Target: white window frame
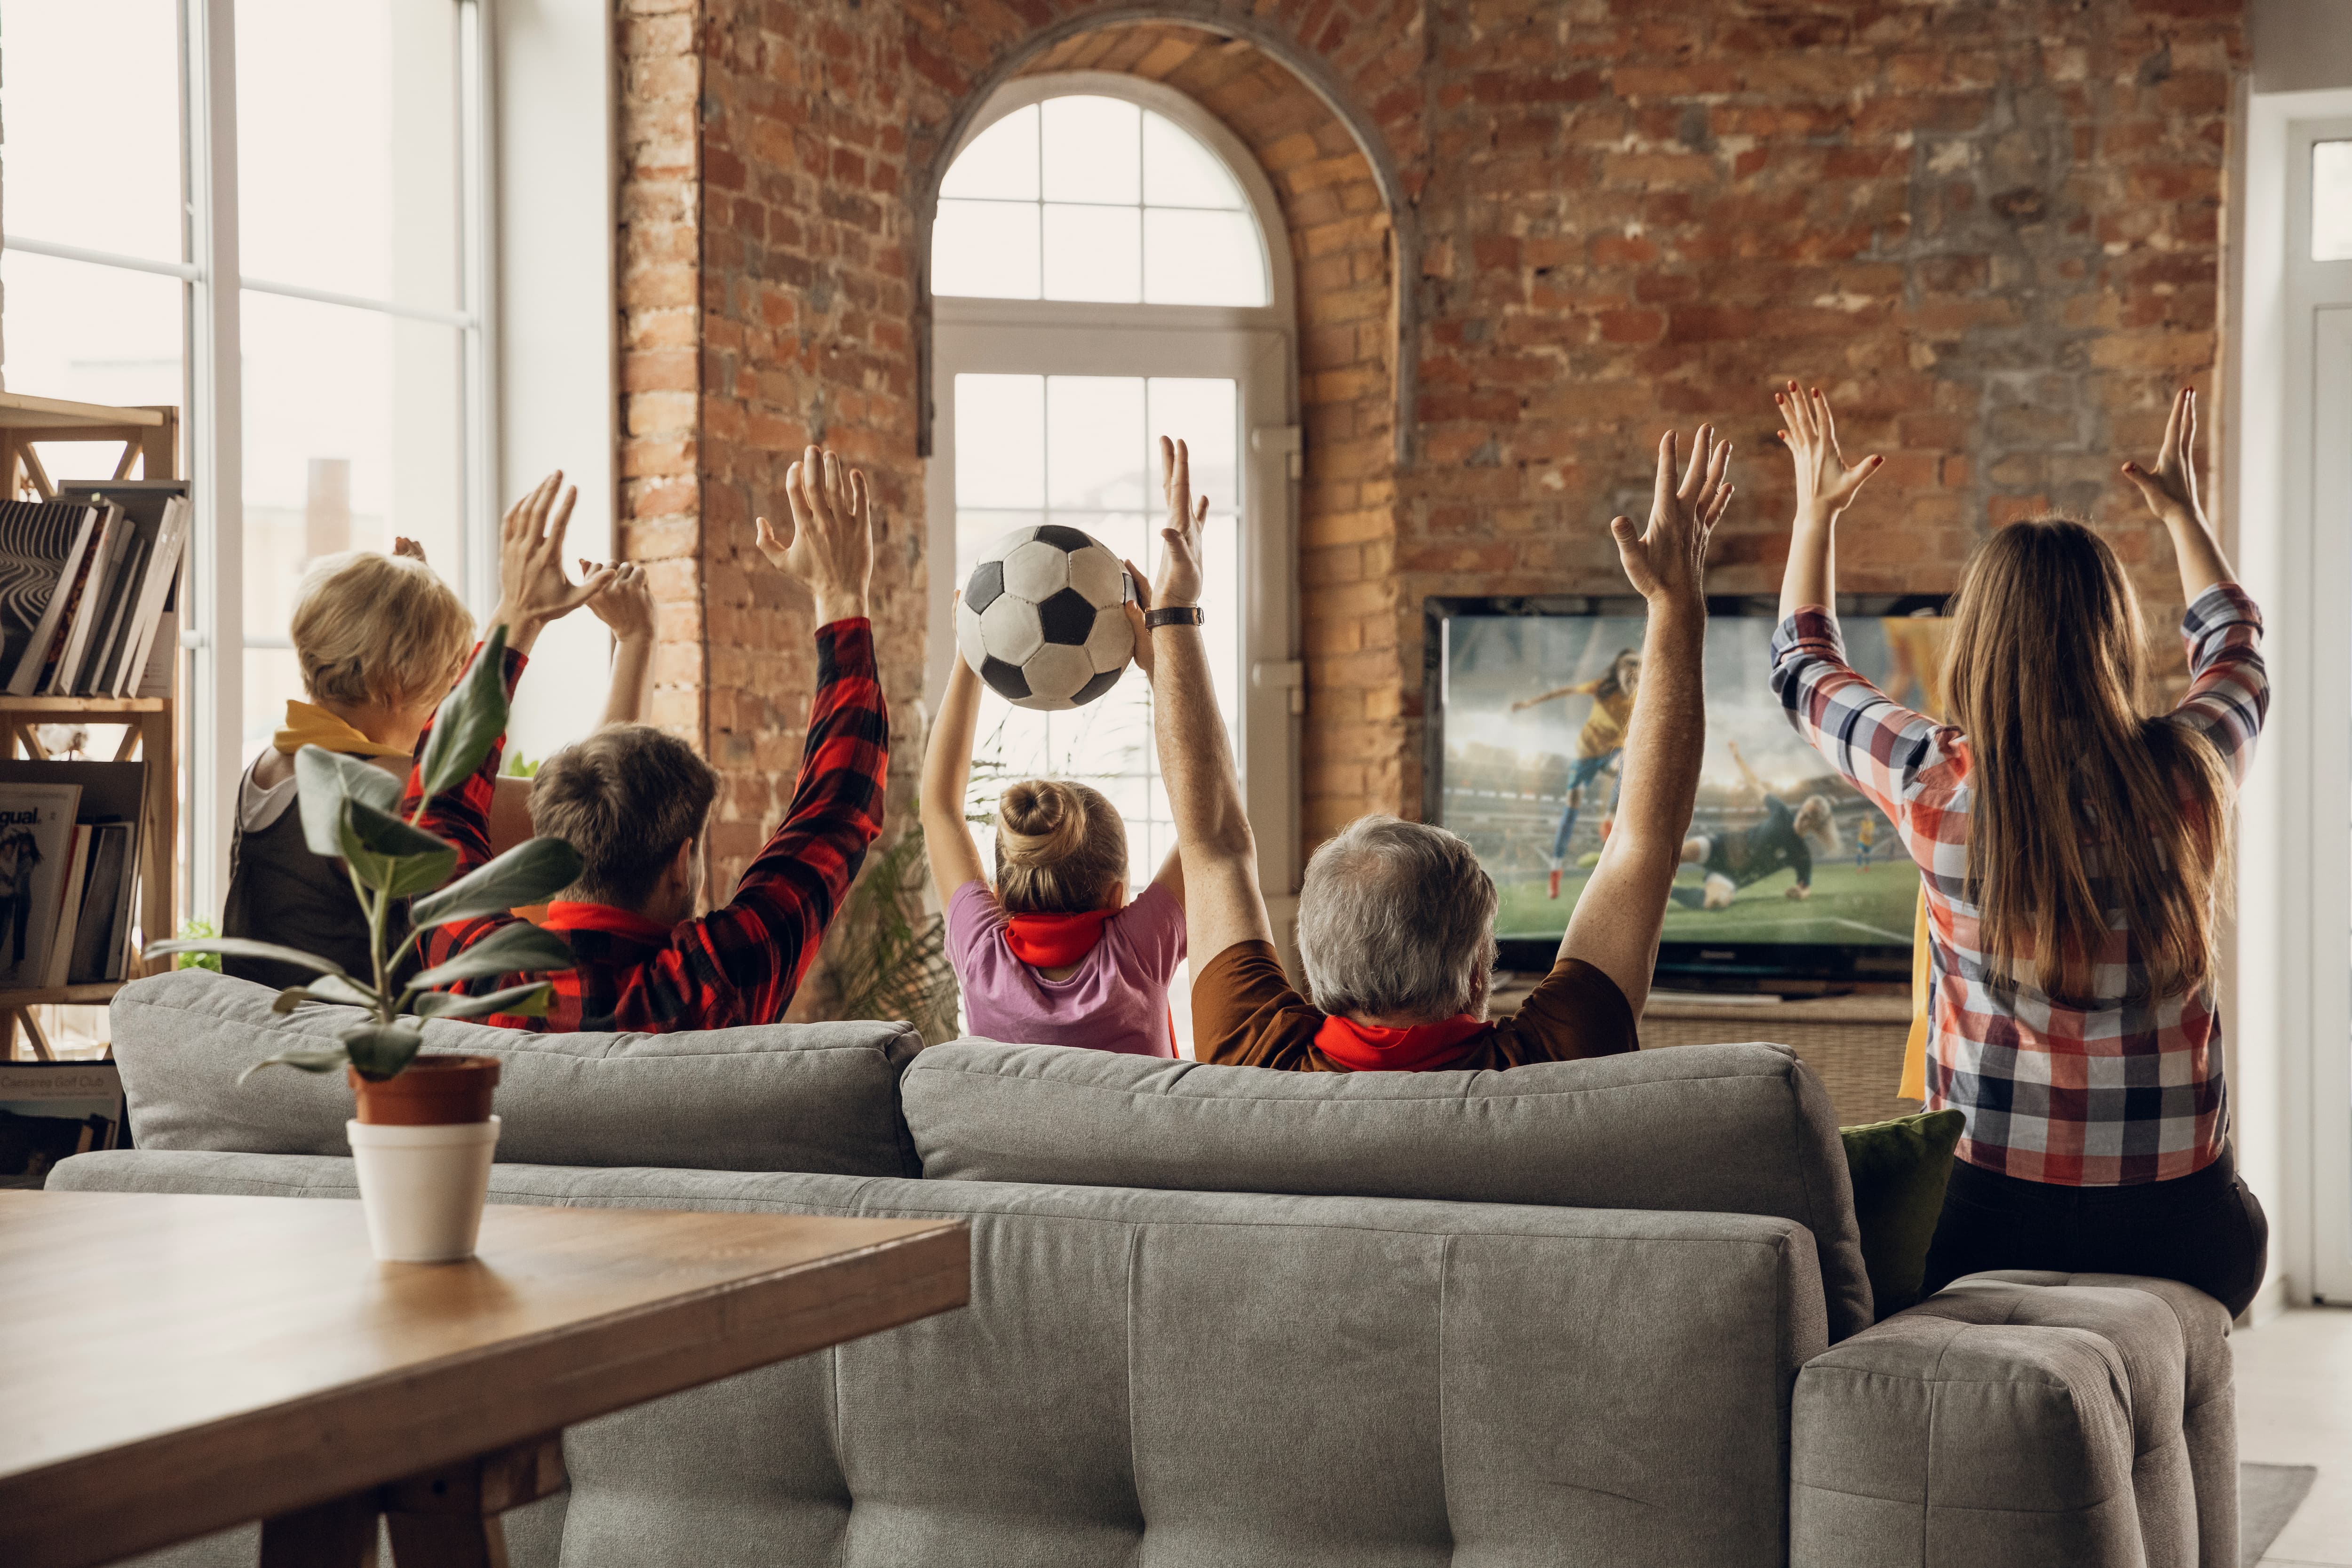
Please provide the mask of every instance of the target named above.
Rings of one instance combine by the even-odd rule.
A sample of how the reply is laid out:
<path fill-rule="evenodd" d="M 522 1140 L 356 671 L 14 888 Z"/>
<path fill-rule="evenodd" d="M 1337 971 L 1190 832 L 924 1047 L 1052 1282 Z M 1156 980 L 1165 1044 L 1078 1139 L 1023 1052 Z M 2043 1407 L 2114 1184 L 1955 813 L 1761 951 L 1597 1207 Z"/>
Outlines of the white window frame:
<path fill-rule="evenodd" d="M 2352 622 L 2340 608 L 2352 582 L 2352 261 L 2311 261 L 2311 145 L 2352 137 L 2352 90 L 2254 95 L 2249 101 L 2242 283 L 2238 294 L 2231 466 L 2242 575 L 2263 610 L 2273 700 L 2242 805 L 2234 1058 L 2231 1083 L 2246 1177 L 2272 1214 L 2273 1277 L 2253 1310 L 2259 1314 L 2290 1302 L 2352 1303 Z"/>
<path fill-rule="evenodd" d="M 488 0 L 448 0 L 458 34 L 460 139 L 460 309 L 443 310 L 245 276 L 238 260 L 235 0 L 184 0 L 180 8 L 185 224 L 183 260 L 173 262 L 91 249 L 48 237 L 7 234 L 5 248 L 176 279 L 184 283 L 183 427 L 194 521 L 182 644 L 190 654 L 185 671 L 184 901 L 180 913 L 216 911 L 226 891 L 237 782 L 242 770 L 245 650 L 289 647 L 283 636 L 247 636 L 243 624 L 243 447 L 240 301 L 243 291 L 273 294 L 440 324 L 461 333 L 464 557 L 457 568 L 460 590 L 480 610 L 496 574 L 495 496 L 498 431 L 494 409 L 491 93 Z"/>
<path fill-rule="evenodd" d="M 955 153 L 1003 116 L 1052 98 L 1083 94 L 1121 99 L 1162 115 L 1208 146 L 1234 177 L 1260 231 L 1267 273 L 1267 305 L 1250 308 L 934 297 L 930 364 L 934 439 L 926 484 L 930 572 L 927 692 L 942 692 L 956 653 L 952 618 L 957 549 L 953 384 L 957 374 L 1230 377 L 1239 384 L 1241 432 L 1240 574 L 1245 608 L 1237 663 L 1245 689 L 1233 695 L 1241 725 L 1234 743 L 1259 851 L 1261 882 L 1278 932 L 1288 930 L 1299 870 L 1298 759 L 1304 690 L 1297 645 L 1296 518 L 1299 453 L 1293 270 L 1281 209 L 1255 158 L 1233 132 L 1190 98 L 1159 83 L 1115 73 L 1069 72 L 1021 79 L 998 90 L 972 119 Z"/>

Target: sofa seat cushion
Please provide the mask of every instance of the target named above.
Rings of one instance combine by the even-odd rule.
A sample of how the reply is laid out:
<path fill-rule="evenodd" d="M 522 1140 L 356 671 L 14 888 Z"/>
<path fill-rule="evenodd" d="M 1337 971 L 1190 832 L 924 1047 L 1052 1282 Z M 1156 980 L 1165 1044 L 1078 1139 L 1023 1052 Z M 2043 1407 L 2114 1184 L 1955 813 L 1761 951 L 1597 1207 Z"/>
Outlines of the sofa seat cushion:
<path fill-rule="evenodd" d="M 920 1170 L 898 1110 L 898 1078 L 921 1044 L 908 1024 L 856 1023 L 772 1026 L 666 1034 L 539 1034 L 438 1019 L 424 1025 L 426 1049 L 495 1056 L 502 1065 L 495 1105 L 503 1123 L 497 1157 L 505 1162 L 911 1176 Z M 357 1009 L 307 1005 L 282 1017 L 272 1016 L 273 990 L 203 970 L 185 970 L 138 981 L 119 992 L 110 1007 L 113 1039 L 136 1144 L 144 1149 L 342 1155 L 352 1100 L 341 1077 L 274 1067 L 238 1082 L 247 1068 L 295 1044 L 333 1040 L 361 1016 Z"/>
<path fill-rule="evenodd" d="M 1290 1194 L 1347 1194 L 1583 1207 L 1769 1215 L 1792 1219 L 1814 1234 L 1832 1340 L 1868 1326 L 1874 1316 L 1844 1152 L 1827 1092 L 1789 1048 L 1769 1045 L 1694 1046 L 1501 1071 L 1311 1074 L 1139 1058 L 1087 1050 L 964 1040 L 929 1048 L 909 1068 L 901 1092 L 925 1174 L 932 1178 Z"/>
<path fill-rule="evenodd" d="M 1786 1562 L 1788 1399 L 1797 1367 L 1824 1348 L 1811 1235 L 1780 1217 L 786 1174 L 497 1166 L 490 1201 L 960 1218 L 972 1230 L 970 1306 L 572 1427 L 564 1437 L 572 1489 L 563 1521 L 562 1568 L 635 1568 L 650 1563 L 1080 1568 L 1141 1563 L 1160 1568 L 1543 1567 L 1569 1559 L 1625 1568 L 1780 1568 Z M 351 1195 L 349 1160 L 129 1151 L 81 1156 L 58 1165 L 59 1187 Z"/>

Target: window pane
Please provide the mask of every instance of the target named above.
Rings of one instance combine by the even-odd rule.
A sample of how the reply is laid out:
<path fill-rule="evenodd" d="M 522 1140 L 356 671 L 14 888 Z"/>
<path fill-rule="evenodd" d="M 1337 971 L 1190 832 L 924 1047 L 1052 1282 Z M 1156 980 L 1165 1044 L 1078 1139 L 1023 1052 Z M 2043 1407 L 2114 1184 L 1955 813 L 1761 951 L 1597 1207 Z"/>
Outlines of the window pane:
<path fill-rule="evenodd" d="M 1135 459 L 1144 437 L 1144 387 L 1138 378 L 1055 376 L 1047 384 L 1047 502 L 1056 509 L 1136 510 L 1147 505 L 1144 477 Z"/>
<path fill-rule="evenodd" d="M 956 380 L 956 474 L 958 506 L 978 508 L 1034 508 L 1044 502 L 1044 378 L 1037 375 L 957 375 Z"/>
<path fill-rule="evenodd" d="M 1047 201 L 1132 205 L 1141 200 L 1140 109 L 1125 100 L 1092 96 L 1072 96 L 1048 100 L 1042 107 L 1043 197 Z"/>
<path fill-rule="evenodd" d="M 180 405 L 183 398 L 182 357 L 184 286 L 174 279 L 12 251 L 0 254 L 0 289 L 5 289 L 6 371 L 8 390 L 27 395 L 111 405 Z M 118 444 L 43 441 L 35 448 L 52 479 L 110 478 L 121 451 Z"/>
<path fill-rule="evenodd" d="M 1003 117 L 981 133 L 957 157 L 940 187 L 944 198 L 988 198 L 1034 202 L 1039 198 L 1039 110 L 1033 105 Z"/>
<path fill-rule="evenodd" d="M 442 310 L 460 309 L 460 129 L 457 5 L 446 0 L 237 0 L 236 23 L 240 266 L 247 276 Z"/>
<path fill-rule="evenodd" d="M 1049 203 L 1045 207 L 1045 294 L 1049 300 L 1134 302 L 1140 299 L 1140 208 L 1063 205 Z"/>
<path fill-rule="evenodd" d="M 1262 306 L 1267 302 L 1265 268 L 1256 226 L 1247 213 L 1147 208 L 1144 216 L 1145 301 L 1152 303 L 1208 305 Z"/>
<path fill-rule="evenodd" d="M 178 6 L 176 0 L 0 0 L 0 37 L 5 47 L 5 203 L 8 232 L 21 236 L 168 261 L 183 260 Z M 19 310 L 9 311 L 9 371 L 16 376 Z"/>
<path fill-rule="evenodd" d="M 1245 205 L 1239 186 L 1221 160 L 1191 134 L 1161 116 L 1148 111 L 1143 115 L 1142 134 L 1143 175 L 1142 200 L 1148 205 L 1242 210 Z"/>
<path fill-rule="evenodd" d="M 2324 261 L 2352 260 L 2352 140 L 2317 142 L 2313 149 L 2312 211 L 2313 215 L 2312 259 Z"/>
<path fill-rule="evenodd" d="M 464 592 L 460 333 L 455 329 L 247 290 L 241 299 L 244 394 L 245 625 L 247 637 L 277 639 L 287 636 L 299 578 L 313 560 L 348 549 L 387 550 L 396 535 L 416 539 L 444 578 Z M 284 694 L 247 714 L 248 749 L 281 723 Z"/>
<path fill-rule="evenodd" d="M 985 201 L 941 200 L 934 224 L 931 285 L 936 295 L 1035 299 L 1040 295 L 1039 209 L 1034 204 Z"/>

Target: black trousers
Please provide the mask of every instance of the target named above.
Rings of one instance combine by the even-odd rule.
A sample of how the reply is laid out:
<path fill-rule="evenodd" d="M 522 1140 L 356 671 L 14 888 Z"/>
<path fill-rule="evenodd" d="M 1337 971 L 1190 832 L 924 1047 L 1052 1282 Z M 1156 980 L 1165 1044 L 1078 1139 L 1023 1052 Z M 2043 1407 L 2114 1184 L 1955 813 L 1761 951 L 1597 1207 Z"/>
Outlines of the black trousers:
<path fill-rule="evenodd" d="M 2213 1163 L 2188 1177 L 2131 1185 L 2081 1187 L 2027 1181 L 1956 1162 L 1927 1262 L 1925 1286 L 1929 1294 L 1965 1274 L 2003 1268 L 2143 1275 L 2183 1281 L 2220 1300 L 2234 1317 L 2245 1309 L 2262 1282 L 2266 1264 L 2268 1224 L 2260 1203 L 2235 1173 L 2233 1154 L 2227 1147 Z"/>

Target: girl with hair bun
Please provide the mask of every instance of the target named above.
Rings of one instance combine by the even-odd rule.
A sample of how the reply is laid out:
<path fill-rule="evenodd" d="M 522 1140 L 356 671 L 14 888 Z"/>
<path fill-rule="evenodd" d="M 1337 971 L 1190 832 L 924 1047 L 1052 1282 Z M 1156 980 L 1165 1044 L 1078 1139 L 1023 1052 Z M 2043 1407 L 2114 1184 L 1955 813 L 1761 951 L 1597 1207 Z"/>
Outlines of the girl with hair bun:
<path fill-rule="evenodd" d="M 1062 1045 L 1163 1058 L 1175 1056 L 1168 994 L 1186 952 L 1181 864 L 1172 849 L 1151 883 L 1128 900 L 1128 837 L 1118 813 L 1101 791 L 1072 781 L 1031 778 L 1005 787 L 995 817 L 995 878 L 988 881 L 963 816 L 982 686 L 977 674 L 959 656 L 933 726 L 921 784 L 921 816 L 934 881 L 946 915 L 949 954 L 961 988 L 967 1031 L 1008 1043 Z"/>

